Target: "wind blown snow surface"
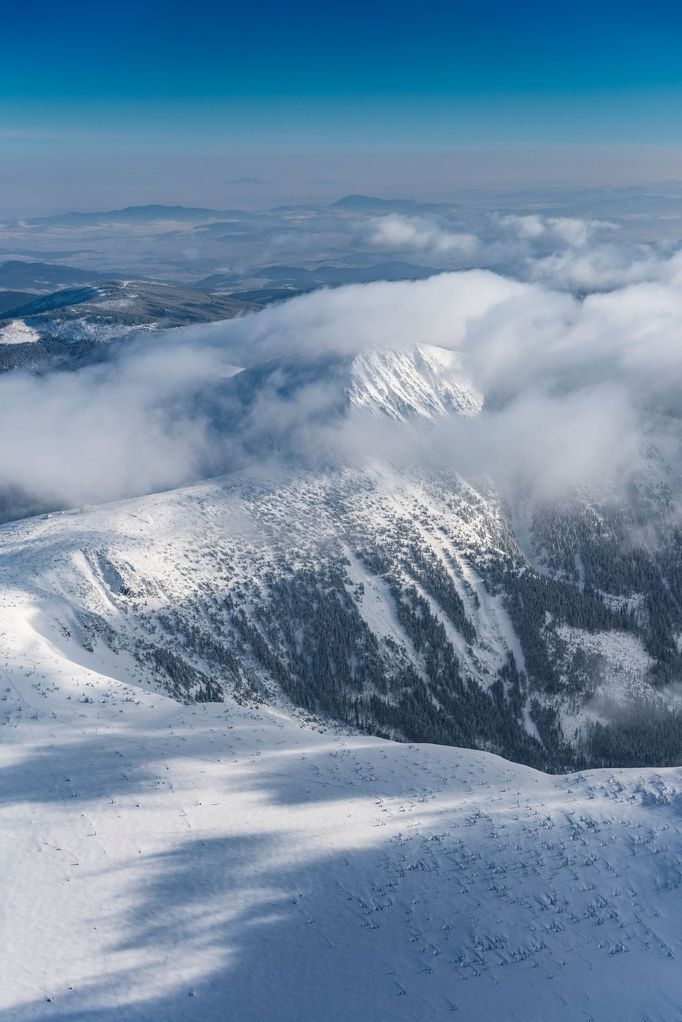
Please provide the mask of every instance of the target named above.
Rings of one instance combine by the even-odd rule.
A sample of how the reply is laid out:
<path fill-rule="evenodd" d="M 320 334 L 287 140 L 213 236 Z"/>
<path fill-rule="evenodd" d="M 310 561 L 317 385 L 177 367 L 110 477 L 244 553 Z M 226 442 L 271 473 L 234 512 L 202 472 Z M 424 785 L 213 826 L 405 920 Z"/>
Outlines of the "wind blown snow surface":
<path fill-rule="evenodd" d="M 62 560 L 67 557 L 87 576 L 87 562 L 77 551 L 116 533 L 131 547 L 145 542 L 163 497 L 3 527 L 0 560 L 0 758 L 2 870 L 0 1022 L 103 1022 L 389 1020 L 472 1019 L 501 1020 L 677 1020 L 682 1015 L 682 977 L 678 961 L 682 909 L 682 769 L 597 771 L 555 778 L 482 752 L 389 742 L 346 732 L 282 705 L 248 706 L 233 702 L 181 705 L 156 691 L 123 649 L 84 644 L 65 623 Z"/>

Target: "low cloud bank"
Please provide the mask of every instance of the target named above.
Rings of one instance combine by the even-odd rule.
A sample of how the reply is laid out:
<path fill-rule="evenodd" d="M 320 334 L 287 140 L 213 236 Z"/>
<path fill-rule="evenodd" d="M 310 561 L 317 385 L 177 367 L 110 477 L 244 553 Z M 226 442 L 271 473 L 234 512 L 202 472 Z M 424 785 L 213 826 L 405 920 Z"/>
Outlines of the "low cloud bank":
<path fill-rule="evenodd" d="M 487 473 L 510 493 L 520 486 L 544 498 L 561 498 L 582 484 L 597 490 L 623 484 L 654 449 L 669 484 L 678 459 L 682 405 L 682 263 L 676 258 L 658 261 L 655 280 L 580 298 L 532 282 L 522 283 L 485 271 L 445 274 L 418 282 L 384 283 L 320 291 L 230 322 L 148 335 L 121 347 L 108 363 L 39 377 L 16 372 L 0 376 L 0 492 L 20 494 L 45 507 L 105 501 L 174 486 L 225 471 L 261 456 L 361 462 L 369 458 L 432 459 L 470 476 Z M 344 374 L 353 355 L 369 350 L 407 350 L 423 343 L 461 352 L 471 381 L 486 397 L 480 416 L 400 424 L 381 418 L 342 413 Z M 247 367 L 244 375 L 234 376 L 236 366 Z"/>
<path fill-rule="evenodd" d="M 390 214 L 372 219 L 366 224 L 362 232 L 364 238 L 369 245 L 374 247 L 432 253 L 437 256 L 448 253 L 453 253 L 463 256 L 472 256 L 479 247 L 479 240 L 475 235 L 462 231 L 456 231 L 439 225 L 429 218 L 408 217 L 397 214 Z"/>
<path fill-rule="evenodd" d="M 607 220 L 538 214 L 476 214 L 472 219 L 449 212 L 420 217 L 393 213 L 370 218 L 355 229 L 357 238 L 371 248 L 381 251 L 384 256 L 397 255 L 426 259 L 445 269 L 472 265 L 490 267 L 518 279 L 543 283 L 549 287 L 581 294 L 612 289 L 636 283 L 659 280 L 670 272 L 669 259 L 678 247 L 669 241 L 656 244 L 623 237 L 620 225 Z"/>

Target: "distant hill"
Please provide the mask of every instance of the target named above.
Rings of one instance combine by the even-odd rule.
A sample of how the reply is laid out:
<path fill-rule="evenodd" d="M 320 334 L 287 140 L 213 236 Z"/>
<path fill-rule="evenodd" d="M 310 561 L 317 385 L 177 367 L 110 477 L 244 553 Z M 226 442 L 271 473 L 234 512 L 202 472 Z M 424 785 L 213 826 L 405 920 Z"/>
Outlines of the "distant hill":
<path fill-rule="evenodd" d="M 35 261 L 12 260 L 0 263 L 0 289 L 44 293 L 52 291 L 59 287 L 88 282 L 97 279 L 98 273 L 94 270 L 86 270 L 65 265 L 47 263 Z"/>
<path fill-rule="evenodd" d="M 40 297 L 22 295 L 30 300 L 0 311 L 0 373 L 27 366 L 38 367 L 43 371 L 48 368 L 72 366 L 83 360 L 106 358 L 109 345 L 141 331 L 229 319 L 256 308 L 255 305 L 226 296 L 204 294 L 193 289 L 142 281 L 106 281 L 61 290 Z"/>
<path fill-rule="evenodd" d="M 360 212 L 387 211 L 393 210 L 400 211 L 414 210 L 419 205 L 415 199 L 389 199 L 355 194 L 351 194 L 340 199 L 331 204 L 331 208 L 335 209 L 356 211 Z"/>
<path fill-rule="evenodd" d="M 6 291 L 0 291 L 0 316 L 6 311 L 16 307 L 29 301 L 34 297 L 31 293 L 20 291 L 8 290 Z"/>
<path fill-rule="evenodd" d="M 55 225 L 76 227 L 108 223 L 147 223 L 165 220 L 195 222 L 226 215 L 227 211 L 219 211 L 207 208 L 198 208 L 175 205 L 149 204 L 150 205 L 131 206 L 116 210 L 88 212 L 72 212 L 44 217 L 32 218 L 28 222 L 33 225 Z"/>
<path fill-rule="evenodd" d="M 252 308 L 248 303 L 221 296 L 205 294 L 193 289 L 145 281 L 120 281 L 114 280 L 73 288 L 66 288 L 51 294 L 39 297 L 4 311 L 2 319 L 18 318 L 30 321 L 33 327 L 49 329 L 51 321 L 86 320 L 93 324 L 130 326 L 151 324 L 166 327 L 231 318 Z"/>
<path fill-rule="evenodd" d="M 438 268 L 399 261 L 388 261 L 382 263 L 356 267 L 325 265 L 309 268 L 281 265 L 275 265 L 253 268 L 246 273 L 238 276 L 233 273 L 215 273 L 199 281 L 195 287 L 207 292 L 226 291 L 235 297 L 248 295 L 249 300 L 262 304 L 321 287 L 374 282 L 424 279 L 441 272 Z M 238 291 L 241 279 L 261 278 L 266 282 L 261 289 L 250 288 L 246 291 Z"/>
<path fill-rule="evenodd" d="M 420 202 L 414 199 L 394 198 L 382 198 L 355 194 L 343 197 L 331 204 L 329 208 L 344 211 L 363 213 L 414 212 L 425 210 L 439 210 L 445 208 L 452 208 L 452 203 L 444 204 L 440 203 Z"/>

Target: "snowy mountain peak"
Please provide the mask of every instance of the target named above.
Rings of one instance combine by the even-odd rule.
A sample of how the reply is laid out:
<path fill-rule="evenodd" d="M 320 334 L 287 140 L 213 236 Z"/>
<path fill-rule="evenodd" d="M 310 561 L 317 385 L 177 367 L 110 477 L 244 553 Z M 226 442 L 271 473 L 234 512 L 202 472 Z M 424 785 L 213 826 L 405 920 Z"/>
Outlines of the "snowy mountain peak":
<path fill-rule="evenodd" d="M 351 380 L 347 390 L 350 406 L 366 410 L 373 414 L 386 414 L 395 420 L 416 416 L 431 418 L 453 413 L 472 417 L 480 412 L 484 400 L 469 378 L 463 366 L 463 359 L 460 353 L 430 345 L 420 345 L 408 351 L 369 351 L 357 355 L 351 363 Z"/>

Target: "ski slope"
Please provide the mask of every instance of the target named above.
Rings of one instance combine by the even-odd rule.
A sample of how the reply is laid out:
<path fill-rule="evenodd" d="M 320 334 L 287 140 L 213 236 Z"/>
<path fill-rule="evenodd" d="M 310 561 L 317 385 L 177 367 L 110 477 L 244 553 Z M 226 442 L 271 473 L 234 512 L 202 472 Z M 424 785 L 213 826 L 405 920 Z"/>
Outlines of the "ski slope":
<path fill-rule="evenodd" d="M 396 743 L 355 735 L 281 706 L 245 706 L 234 702 L 179 705 L 135 672 L 132 659 L 99 643 L 89 652 L 63 624 L 61 600 L 41 582 L 54 521 L 5 526 L 0 564 L 0 863 L 0 1022 L 104 1022 L 388 1020 L 474 1019 L 499 1020 L 678 1020 L 682 1015 L 682 975 L 678 963 L 682 901 L 682 770 L 610 771 L 551 777 L 482 752 Z M 94 532 L 112 511 L 72 518 Z"/>

